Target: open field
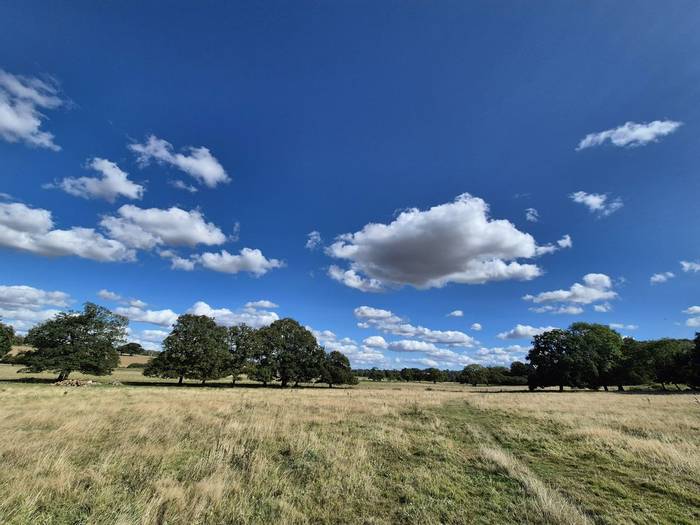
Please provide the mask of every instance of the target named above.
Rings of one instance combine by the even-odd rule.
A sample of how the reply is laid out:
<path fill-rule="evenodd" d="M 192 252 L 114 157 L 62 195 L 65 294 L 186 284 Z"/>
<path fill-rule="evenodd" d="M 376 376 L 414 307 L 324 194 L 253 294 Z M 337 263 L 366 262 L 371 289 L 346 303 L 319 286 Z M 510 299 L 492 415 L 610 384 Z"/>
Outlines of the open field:
<path fill-rule="evenodd" d="M 242 523 L 699 523 L 700 511 L 700 401 L 694 395 L 585 392 L 491 392 L 454 385 L 364 383 L 352 389 L 303 388 L 297 389 L 138 386 L 139 370 L 117 370 L 112 378 L 131 385 L 72 388 L 14 382 L 16 367 L 0 366 L 1 524 L 51 523 L 143 524 Z"/>

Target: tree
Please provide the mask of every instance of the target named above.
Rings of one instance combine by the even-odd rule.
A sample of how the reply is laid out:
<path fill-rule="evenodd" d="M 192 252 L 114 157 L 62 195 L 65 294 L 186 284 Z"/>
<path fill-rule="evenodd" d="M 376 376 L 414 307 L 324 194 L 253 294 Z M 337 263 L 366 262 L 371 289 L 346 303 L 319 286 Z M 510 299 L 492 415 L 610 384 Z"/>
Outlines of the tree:
<path fill-rule="evenodd" d="M 145 351 L 141 344 L 133 342 L 129 342 L 118 347 L 117 349 L 120 354 L 131 355 L 144 355 Z"/>
<path fill-rule="evenodd" d="M 0 322 L 0 359 L 10 352 L 15 338 L 14 328 L 11 326 Z"/>
<path fill-rule="evenodd" d="M 373 367 L 369 372 L 367 375 L 368 379 L 369 379 L 376 382 L 381 381 L 385 378 L 385 374 L 384 371 L 380 370 L 376 367 Z"/>
<path fill-rule="evenodd" d="M 576 378 L 575 382 L 583 386 L 594 388 L 602 387 L 607 391 L 609 385 L 615 382 L 615 373 L 622 357 L 622 338 L 617 332 L 605 325 L 579 322 L 571 325 L 569 331 L 575 342 L 576 346 L 574 361 L 576 365 Z"/>
<path fill-rule="evenodd" d="M 291 381 L 296 386 L 301 382 L 310 382 L 320 377 L 325 352 L 318 344 L 312 333 L 293 319 L 285 318 L 274 322 L 259 331 L 264 348 L 269 354 L 268 364 L 273 364 L 276 376 L 280 381 L 282 386 L 286 387 Z"/>
<path fill-rule="evenodd" d="M 533 367 L 533 372 L 529 375 L 528 382 L 530 390 L 540 387 L 553 386 L 558 386 L 561 392 L 565 385 L 572 385 L 575 373 L 575 358 L 576 346 L 569 331 L 560 329 L 554 329 L 535 336 L 533 340 L 533 348 L 529 351 L 527 359 Z"/>
<path fill-rule="evenodd" d="M 83 312 L 63 312 L 31 329 L 26 338 L 26 342 L 37 350 L 23 354 L 18 361 L 27 366 L 19 372 L 39 372 L 47 370 L 57 372 L 59 381 L 66 379 L 72 371 L 95 375 L 108 375 L 118 365 L 119 356 L 115 346 L 124 339 L 128 322 L 126 318 L 115 314 L 103 307 L 90 303 L 86 303 Z"/>
<path fill-rule="evenodd" d="M 216 379 L 227 376 L 231 368 L 231 357 L 228 350 L 226 328 L 217 325 L 211 317 L 188 314 L 179 316 L 171 332 L 163 341 L 163 351 L 152 360 L 144 370 L 144 375 L 169 378 L 178 378 L 178 384 L 182 384 L 185 378 L 197 379 L 203 382 L 210 379 Z"/>
<path fill-rule="evenodd" d="M 230 326 L 232 327 L 228 328 L 227 339 L 228 348 L 231 358 L 230 364 L 231 368 L 232 381 L 235 385 L 238 376 L 254 366 L 252 362 L 264 353 L 264 349 L 261 344 L 261 339 L 257 330 L 245 324 Z M 251 375 L 255 374 L 250 369 Z M 265 383 L 270 380 L 268 378 Z"/>
<path fill-rule="evenodd" d="M 333 351 L 325 355 L 321 370 L 321 381 L 328 384 L 331 389 L 333 385 L 348 384 L 357 384 L 357 380 L 352 372 L 349 360 L 345 355 L 338 351 Z"/>
<path fill-rule="evenodd" d="M 475 364 L 471 364 L 464 367 L 459 378 L 459 382 L 465 384 L 470 384 L 475 387 L 479 384 L 484 384 L 487 380 L 487 374 L 486 369 L 481 365 Z"/>
<path fill-rule="evenodd" d="M 617 385 L 618 390 L 623 391 L 625 385 L 637 385 L 650 383 L 654 377 L 654 372 L 653 361 L 649 349 L 649 345 L 645 342 L 639 342 L 630 337 L 625 337 L 622 342 L 620 359 L 612 372 L 612 384 Z"/>
<path fill-rule="evenodd" d="M 429 381 L 431 381 L 435 384 L 438 382 L 444 382 L 447 378 L 447 374 L 444 372 L 436 368 L 429 368 L 424 371 L 424 378 Z"/>
<path fill-rule="evenodd" d="M 696 332 L 694 342 L 694 346 L 691 352 L 687 372 L 687 383 L 692 387 L 696 389 L 700 389 L 700 332 Z"/>
<path fill-rule="evenodd" d="M 664 391 L 667 383 L 674 384 L 678 390 L 679 388 L 678 384 L 684 382 L 685 378 L 684 370 L 694 348 L 693 341 L 682 339 L 663 339 L 659 340 L 646 342 L 648 352 L 652 363 L 654 374 L 654 380 L 661 384 Z"/>

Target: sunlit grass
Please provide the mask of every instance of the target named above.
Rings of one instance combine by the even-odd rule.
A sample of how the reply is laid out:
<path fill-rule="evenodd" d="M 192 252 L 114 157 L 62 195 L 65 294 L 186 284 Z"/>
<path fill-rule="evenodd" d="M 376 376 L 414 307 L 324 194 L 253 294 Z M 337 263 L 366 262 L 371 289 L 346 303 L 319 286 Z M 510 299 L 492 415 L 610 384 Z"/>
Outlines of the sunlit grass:
<path fill-rule="evenodd" d="M 190 386 L 165 388 L 141 383 L 140 369 L 118 370 L 113 378 L 131 386 L 98 385 L 76 388 L 6 381 L 23 376 L 12 367 L 0 366 L 0 385 L 0 523 L 180 524 L 225 523 L 697 523 L 700 518 L 700 487 L 697 470 L 700 453 L 700 405 L 692 395 L 649 395 L 594 392 L 567 393 L 489 392 L 453 384 L 362 383 L 356 388 L 235 388 Z"/>

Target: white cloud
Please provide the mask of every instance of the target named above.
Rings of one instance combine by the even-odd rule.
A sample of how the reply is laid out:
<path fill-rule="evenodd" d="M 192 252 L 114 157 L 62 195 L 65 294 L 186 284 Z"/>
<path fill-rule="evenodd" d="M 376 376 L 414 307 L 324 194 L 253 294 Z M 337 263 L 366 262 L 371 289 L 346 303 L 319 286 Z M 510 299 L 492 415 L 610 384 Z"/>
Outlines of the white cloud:
<path fill-rule="evenodd" d="M 40 129 L 46 117 L 43 111 L 60 107 L 65 102 L 60 98 L 58 89 L 52 81 L 44 81 L 37 78 L 14 75 L 0 69 L 0 138 L 10 143 L 23 142 L 32 146 L 46 148 L 57 152 L 61 149 L 54 141 L 54 135 Z"/>
<path fill-rule="evenodd" d="M 181 189 L 190 193 L 196 193 L 200 190 L 194 186 L 188 184 L 181 180 L 172 180 L 168 182 L 172 186 L 177 189 Z"/>
<path fill-rule="evenodd" d="M 271 301 L 267 300 L 260 300 L 256 301 L 245 303 L 245 308 L 255 308 L 274 309 L 279 307 L 279 305 Z"/>
<path fill-rule="evenodd" d="M 606 302 L 601 304 L 597 304 L 593 306 L 594 311 L 602 313 L 608 312 L 612 310 L 612 305 Z"/>
<path fill-rule="evenodd" d="M 114 292 L 110 291 L 106 289 L 101 289 L 97 294 L 99 297 L 105 300 L 118 302 L 122 300 L 122 297 L 118 294 Z"/>
<path fill-rule="evenodd" d="M 632 331 L 638 329 L 639 327 L 638 325 L 630 324 L 624 325 L 626 324 L 616 323 L 610 323 L 608 327 L 618 330 Z"/>
<path fill-rule="evenodd" d="M 650 282 L 653 286 L 653 284 L 658 284 L 666 282 L 670 279 L 675 277 L 675 274 L 671 272 L 664 272 L 660 273 L 653 274 L 650 278 Z"/>
<path fill-rule="evenodd" d="M 683 313 L 692 315 L 699 314 L 700 314 L 700 306 L 692 306 L 683 311 Z"/>
<path fill-rule="evenodd" d="M 322 243 L 322 239 L 319 231 L 313 231 L 307 234 L 307 240 L 305 246 L 308 250 L 313 250 Z"/>
<path fill-rule="evenodd" d="M 145 190 L 144 187 L 128 179 L 128 174 L 119 168 L 116 163 L 100 158 L 95 157 L 88 162 L 87 167 L 102 174 L 102 178 L 89 177 L 65 178 L 55 184 L 51 184 L 46 187 L 57 187 L 69 194 L 87 199 L 98 198 L 113 202 L 120 196 L 132 199 L 141 199 Z"/>
<path fill-rule="evenodd" d="M 569 312 L 565 309 L 534 308 L 534 311 L 541 312 L 572 313 L 578 314 L 582 312 L 574 308 L 579 305 L 586 305 L 598 302 L 611 300 L 617 298 L 618 294 L 612 290 L 612 280 L 605 274 L 590 273 L 583 276 L 583 284 L 577 283 L 573 284 L 567 291 L 563 289 L 540 293 L 536 295 L 525 295 L 523 299 L 537 304 L 546 303 L 573 303 L 568 306 L 575 306 Z"/>
<path fill-rule="evenodd" d="M 344 270 L 336 265 L 331 265 L 328 270 L 328 275 L 333 279 L 351 288 L 357 289 L 364 292 L 379 292 L 384 291 L 384 286 L 379 280 L 371 278 L 366 278 L 361 276 L 353 269 Z"/>
<path fill-rule="evenodd" d="M 360 345 L 354 340 L 347 337 L 339 339 L 336 334 L 329 330 L 318 331 L 308 326 L 306 327 L 313 333 L 320 345 L 324 346 L 327 351 L 338 351 L 344 354 L 350 359 L 352 366 L 375 365 L 385 363 L 385 355 L 376 348 L 364 344 Z"/>
<path fill-rule="evenodd" d="M 19 331 L 24 332 L 36 324 L 47 320 L 58 314 L 61 310 L 45 307 L 50 306 L 65 308 L 73 301 L 67 293 L 60 291 L 48 291 L 25 285 L 0 285 L 0 321 L 9 324 Z"/>
<path fill-rule="evenodd" d="M 435 352 L 439 350 L 435 345 L 435 344 L 423 341 L 413 340 L 397 340 L 399 341 L 390 342 L 388 346 L 392 351 L 407 352 Z"/>
<path fill-rule="evenodd" d="M 475 331 L 481 331 L 482 329 L 482 325 L 479 323 L 473 323 L 470 328 Z"/>
<path fill-rule="evenodd" d="M 130 306 L 126 307 L 120 307 L 116 308 L 115 312 L 126 317 L 130 320 L 163 326 L 171 326 L 176 322 L 178 315 L 173 311 L 169 309 L 157 310 L 149 310 L 141 308 L 137 306 Z"/>
<path fill-rule="evenodd" d="M 658 120 L 647 123 L 636 123 L 630 121 L 621 126 L 600 132 L 591 133 L 585 136 L 580 142 L 577 148 L 577 151 L 600 145 L 607 141 L 618 147 L 634 147 L 646 145 L 651 142 L 655 142 L 660 138 L 670 134 L 677 130 L 682 124 L 681 122 L 666 120 L 661 121 Z"/>
<path fill-rule="evenodd" d="M 44 256 L 66 256 L 71 255 L 103 262 L 108 261 L 133 261 L 136 253 L 117 240 L 107 238 L 91 228 L 74 227 L 68 230 L 53 229 L 52 213 L 48 210 L 32 208 L 20 203 L 0 203 L 0 246 L 3 246 Z"/>
<path fill-rule="evenodd" d="M 128 148 L 137 154 L 138 162 L 143 166 L 147 165 L 154 160 L 159 163 L 171 164 L 212 189 L 221 183 L 226 183 L 231 180 L 222 166 L 206 147 L 190 147 L 186 149 L 189 154 L 174 153 L 172 145 L 168 142 L 151 135 L 144 144 L 131 144 Z"/>
<path fill-rule="evenodd" d="M 547 306 L 534 307 L 529 310 L 539 313 L 566 314 L 571 315 L 578 315 L 585 311 L 581 307 L 572 305 L 564 306 L 557 306 L 545 305 Z"/>
<path fill-rule="evenodd" d="M 497 334 L 496 338 L 503 339 L 524 339 L 533 337 L 547 331 L 557 329 L 551 326 L 543 327 L 535 327 L 528 325 L 517 324 L 513 329 Z"/>
<path fill-rule="evenodd" d="M 434 330 L 420 326 L 416 326 L 406 322 L 391 312 L 387 310 L 378 309 L 366 306 L 360 306 L 354 310 L 354 315 L 367 327 L 373 327 L 383 332 L 398 336 L 415 338 L 427 342 L 451 346 L 472 347 L 478 342 L 472 337 L 463 332 L 457 331 L 446 331 Z"/>
<path fill-rule="evenodd" d="M 151 329 L 143 329 L 138 336 L 139 338 L 150 342 L 161 343 L 169 334 L 169 332 L 163 330 Z"/>
<path fill-rule="evenodd" d="M 451 311 L 447 316 L 452 317 L 463 317 L 464 315 L 463 311 L 461 310 L 453 310 L 455 311 Z"/>
<path fill-rule="evenodd" d="M 231 254 L 227 251 L 223 250 L 219 253 L 206 252 L 200 255 L 194 256 L 196 261 L 206 268 L 214 271 L 233 274 L 241 272 L 250 272 L 257 276 L 261 276 L 273 269 L 284 267 L 284 262 L 276 259 L 267 259 L 259 249 L 242 248 L 237 255 Z"/>
<path fill-rule="evenodd" d="M 696 328 L 696 327 L 700 327 L 700 317 L 693 317 L 686 320 L 686 326 Z"/>
<path fill-rule="evenodd" d="M 112 237 L 133 248 L 148 249 L 161 245 L 184 246 L 194 246 L 198 244 L 213 245 L 218 245 L 226 242 L 226 236 L 215 224 L 206 222 L 201 212 L 197 210 L 186 211 L 177 207 L 166 209 L 152 208 L 146 209 L 131 205 L 123 205 L 117 210 L 118 216 L 107 216 L 102 219 L 101 224 L 109 233 Z"/>
<path fill-rule="evenodd" d="M 256 328 L 266 326 L 279 319 L 278 313 L 247 306 L 238 310 L 231 310 L 227 308 L 212 308 L 208 303 L 201 301 L 197 301 L 186 313 L 197 315 L 203 315 L 214 318 L 217 323 L 226 326 L 230 326 L 244 324 Z"/>
<path fill-rule="evenodd" d="M 371 336 L 363 339 L 363 344 L 369 347 L 374 348 L 380 348 L 384 349 L 388 348 L 388 344 L 382 336 Z"/>
<path fill-rule="evenodd" d="M 686 272 L 700 272 L 700 263 L 696 262 L 685 261 L 681 261 L 680 263 L 683 271 Z"/>
<path fill-rule="evenodd" d="M 527 208 L 525 211 L 525 217 L 528 222 L 538 222 L 539 220 L 539 213 L 537 209 L 533 208 Z"/>
<path fill-rule="evenodd" d="M 589 193 L 582 191 L 577 191 L 568 196 L 575 202 L 585 205 L 591 213 L 594 213 L 600 217 L 608 216 L 623 207 L 623 202 L 619 197 L 609 200 L 607 194 L 601 194 Z"/>
<path fill-rule="evenodd" d="M 9 285 L 11 286 L 0 285 L 0 306 L 7 307 L 27 307 L 35 309 L 48 305 L 63 307 L 67 307 L 71 302 L 70 297 L 67 293 L 60 291 L 47 291 L 24 285 Z"/>
<path fill-rule="evenodd" d="M 350 269 L 345 271 L 335 266 L 329 270 L 329 276 L 349 286 L 365 291 L 378 291 L 389 285 L 399 286 L 408 284 L 420 289 L 443 286 L 449 283 L 475 284 L 512 279 L 529 280 L 541 275 L 542 270 L 534 264 L 523 264 L 517 259 L 530 259 L 543 253 L 531 235 L 521 232 L 510 221 L 490 219 L 488 206 L 483 200 L 465 193 L 457 197 L 454 202 L 439 205 L 423 211 L 414 208 L 404 211 L 390 224 L 370 223 L 357 232 L 341 235 L 325 252 L 332 257 L 350 261 Z"/>
<path fill-rule="evenodd" d="M 553 253 L 560 250 L 560 249 L 571 248 L 573 245 L 570 235 L 566 234 L 554 244 L 549 244 L 538 246 L 536 249 L 536 255 L 539 256 Z"/>

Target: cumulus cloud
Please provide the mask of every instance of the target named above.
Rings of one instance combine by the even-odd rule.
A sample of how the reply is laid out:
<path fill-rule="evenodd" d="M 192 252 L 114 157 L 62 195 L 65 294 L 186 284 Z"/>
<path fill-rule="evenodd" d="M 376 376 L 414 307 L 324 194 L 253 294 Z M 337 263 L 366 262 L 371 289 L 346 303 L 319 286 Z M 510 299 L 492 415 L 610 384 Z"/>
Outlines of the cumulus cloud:
<path fill-rule="evenodd" d="M 30 207 L 20 203 L 0 203 L 0 246 L 6 247 L 46 256 L 66 256 L 71 255 L 103 262 L 108 261 L 132 261 L 135 257 L 135 252 L 118 240 L 107 238 L 91 228 L 73 227 L 67 230 L 54 229 L 51 211 Z"/>
<path fill-rule="evenodd" d="M 606 302 L 601 304 L 597 304 L 593 306 L 594 311 L 601 313 L 605 313 L 608 312 L 612 310 L 612 305 Z"/>
<path fill-rule="evenodd" d="M 117 216 L 107 216 L 103 218 L 100 224 L 112 237 L 133 248 L 148 249 L 161 245 L 182 246 L 194 246 L 199 244 L 212 245 L 218 245 L 226 242 L 226 235 L 215 225 L 206 221 L 200 211 L 196 210 L 189 211 L 174 207 L 168 209 L 150 208 L 146 209 L 131 205 L 123 205 L 117 211 Z"/>
<path fill-rule="evenodd" d="M 527 208 L 525 211 L 525 217 L 528 222 L 538 222 L 539 220 L 539 213 L 537 209 L 533 208 Z"/>
<path fill-rule="evenodd" d="M 117 302 L 122 300 L 122 297 L 118 294 L 114 292 L 110 291 L 106 289 L 100 289 L 97 294 L 100 298 L 105 300 Z"/>
<path fill-rule="evenodd" d="M 608 216 L 617 211 L 623 207 L 623 202 L 619 197 L 612 199 L 606 194 L 587 193 L 583 191 L 578 191 L 568 195 L 574 202 L 582 204 L 588 208 L 590 212 L 595 214 L 600 217 Z"/>
<path fill-rule="evenodd" d="M 313 231 L 307 234 L 307 240 L 305 246 L 308 250 L 313 250 L 317 247 L 322 243 L 322 239 L 319 231 Z"/>
<path fill-rule="evenodd" d="M 194 256 L 194 260 L 205 268 L 219 272 L 235 274 L 241 272 L 247 272 L 252 273 L 257 276 L 261 276 L 273 269 L 284 267 L 284 262 L 276 259 L 269 259 L 264 256 L 262 252 L 258 249 L 242 248 L 239 253 L 235 255 L 223 250 L 219 253 L 206 252 L 199 255 Z"/>
<path fill-rule="evenodd" d="M 700 272 L 700 263 L 698 262 L 682 261 L 680 262 L 682 269 L 683 272 L 694 272 L 692 273 Z"/>
<path fill-rule="evenodd" d="M 482 325 L 479 323 L 473 323 L 470 328 L 475 331 L 481 331 L 482 329 Z"/>
<path fill-rule="evenodd" d="M 357 289 L 364 292 L 381 292 L 385 289 L 381 281 L 371 278 L 366 278 L 361 276 L 353 269 L 344 270 L 336 265 L 331 265 L 328 270 L 329 277 L 351 288 Z"/>
<path fill-rule="evenodd" d="M 214 318 L 217 323 L 226 326 L 245 324 L 254 328 L 258 328 L 266 326 L 279 319 L 278 313 L 247 305 L 243 308 L 234 311 L 228 308 L 214 308 L 203 301 L 197 301 L 186 313 L 197 315 L 203 315 Z"/>
<path fill-rule="evenodd" d="M 116 308 L 115 312 L 120 315 L 127 317 L 131 321 L 141 322 L 169 327 L 176 322 L 178 315 L 170 309 L 156 310 L 145 309 L 138 306 L 129 306 L 127 307 L 120 307 Z"/>
<path fill-rule="evenodd" d="M 675 277 L 675 274 L 672 272 L 664 272 L 660 273 L 653 274 L 650 278 L 650 284 L 658 284 L 666 282 L 670 279 Z"/>
<path fill-rule="evenodd" d="M 372 327 L 385 333 L 403 337 L 408 337 L 427 342 L 452 346 L 471 347 L 478 343 L 474 338 L 461 331 L 450 331 L 433 330 L 425 327 L 413 325 L 396 316 L 390 311 L 365 306 L 361 306 L 354 309 L 354 316 L 359 320 L 362 327 Z"/>
<path fill-rule="evenodd" d="M 363 344 L 369 347 L 374 348 L 381 348 L 385 349 L 388 348 L 388 344 L 385 339 L 381 336 L 371 336 L 363 339 Z"/>
<path fill-rule="evenodd" d="M 257 300 L 259 301 L 254 301 L 246 303 L 245 306 L 247 308 L 259 308 L 274 309 L 279 307 L 279 305 L 271 301 L 267 300 Z"/>
<path fill-rule="evenodd" d="M 48 291 L 25 285 L 0 285 L 0 318 L 4 322 L 9 324 L 22 333 L 36 324 L 51 318 L 58 314 L 60 310 L 51 307 L 67 308 L 72 301 L 67 293 L 60 291 Z"/>
<path fill-rule="evenodd" d="M 136 154 L 139 164 L 144 166 L 153 161 L 174 166 L 210 188 L 214 188 L 221 183 L 228 183 L 230 179 L 223 167 L 207 147 L 186 147 L 186 154 L 180 153 L 175 153 L 172 144 L 151 134 L 144 144 L 135 143 L 128 146 Z"/>
<path fill-rule="evenodd" d="M 635 330 L 639 328 L 638 325 L 630 324 L 614 323 L 610 323 L 609 326 L 611 328 L 617 330 L 631 331 Z"/>
<path fill-rule="evenodd" d="M 438 205 L 423 211 L 415 208 L 404 211 L 390 224 L 370 223 L 357 232 L 340 235 L 325 251 L 329 256 L 350 261 L 350 267 L 347 271 L 335 266 L 328 272 L 331 277 L 349 286 L 365 291 L 378 291 L 389 285 L 410 285 L 420 289 L 444 286 L 449 283 L 474 284 L 513 279 L 530 280 L 540 275 L 543 271 L 535 264 L 524 264 L 518 260 L 532 258 L 543 253 L 531 235 L 520 231 L 510 221 L 491 219 L 488 214 L 489 208 L 485 201 L 466 193 L 457 197 L 454 202 Z"/>
<path fill-rule="evenodd" d="M 530 310 L 539 313 L 545 313 L 560 314 L 577 315 L 583 313 L 584 310 L 581 307 L 572 305 L 564 306 L 558 306 L 546 305 L 544 306 L 531 308 Z"/>
<path fill-rule="evenodd" d="M 97 198 L 113 202 L 120 196 L 132 199 L 141 199 L 145 190 L 143 186 L 135 183 L 128 179 L 128 174 L 119 168 L 117 164 L 106 159 L 94 157 L 88 161 L 87 167 L 102 174 L 102 178 L 90 177 L 65 178 L 54 184 L 47 185 L 46 187 L 57 187 L 69 194 L 86 199 Z"/>
<path fill-rule="evenodd" d="M 29 145 L 57 151 L 61 149 L 54 141 L 54 134 L 40 129 L 46 118 L 44 111 L 58 108 L 64 104 L 55 82 L 42 80 L 34 77 L 15 75 L 0 69 L 0 138 L 10 143 L 23 142 Z"/>
<path fill-rule="evenodd" d="M 525 295 L 523 299 L 537 304 L 548 303 L 571 303 L 568 305 L 550 308 L 544 307 L 534 308 L 533 310 L 540 313 L 544 312 L 563 313 L 572 313 L 577 314 L 582 312 L 577 309 L 582 305 L 586 305 L 599 302 L 612 300 L 618 297 L 618 294 L 612 290 L 612 280 L 606 274 L 590 273 L 583 276 L 583 284 L 579 283 L 575 283 L 567 290 L 562 289 L 540 293 L 536 295 Z M 574 306 L 568 311 L 565 309 L 569 306 Z"/>
<path fill-rule="evenodd" d="M 497 334 L 497 338 L 505 340 L 508 339 L 527 339 L 543 333 L 547 331 L 557 329 L 551 326 L 543 327 L 535 327 L 528 325 L 517 324 L 513 329 Z"/>
<path fill-rule="evenodd" d="M 603 131 L 588 134 L 578 143 L 577 151 L 592 147 L 599 146 L 608 141 L 614 145 L 620 147 L 633 147 L 644 146 L 651 142 L 656 142 L 660 138 L 675 132 L 682 124 L 681 122 L 666 120 L 657 120 L 647 123 L 637 123 L 629 121 L 621 126 Z"/>
<path fill-rule="evenodd" d="M 340 338 L 333 332 L 329 330 L 318 331 L 309 326 L 305 327 L 310 330 L 314 335 L 319 343 L 328 351 L 339 351 L 349 358 L 353 366 L 372 365 L 380 364 L 385 362 L 385 355 L 377 349 L 381 346 L 370 346 L 366 344 L 359 344 L 354 340 L 348 337 Z"/>
<path fill-rule="evenodd" d="M 190 193 L 197 193 L 199 190 L 195 186 L 188 184 L 181 180 L 172 180 L 168 182 L 172 186 L 177 189 L 181 189 Z"/>
<path fill-rule="evenodd" d="M 570 248 L 574 245 L 570 236 L 571 235 L 566 234 L 554 244 L 549 244 L 538 246 L 536 249 L 536 255 L 539 256 L 553 253 L 561 249 Z"/>
<path fill-rule="evenodd" d="M 447 314 L 448 317 L 463 317 L 464 315 L 464 314 L 462 310 L 454 310 Z"/>

